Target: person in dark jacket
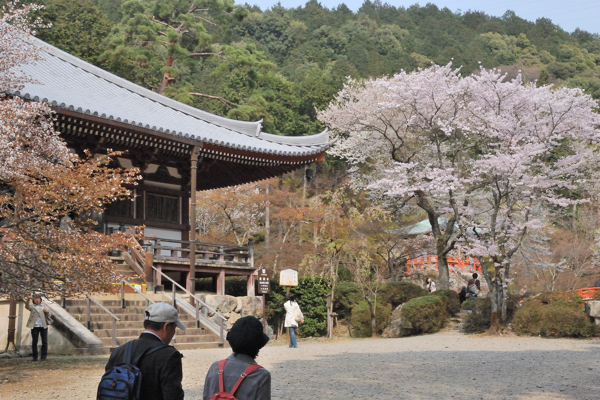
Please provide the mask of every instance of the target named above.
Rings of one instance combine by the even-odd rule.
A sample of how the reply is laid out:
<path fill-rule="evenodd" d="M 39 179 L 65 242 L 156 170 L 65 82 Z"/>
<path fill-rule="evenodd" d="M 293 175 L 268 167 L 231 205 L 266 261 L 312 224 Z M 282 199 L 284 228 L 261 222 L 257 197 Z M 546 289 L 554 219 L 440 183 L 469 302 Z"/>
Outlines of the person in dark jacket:
<path fill-rule="evenodd" d="M 256 317 L 246 316 L 236 321 L 227 335 L 227 339 L 233 351 L 231 355 L 227 357 L 223 372 L 224 391 L 230 392 L 242 374 L 248 366 L 257 364 L 255 360 L 261 348 L 265 346 L 269 340 L 268 336 L 264 334 L 262 324 Z M 271 400 L 271 376 L 269 371 L 261 367 L 246 376 L 234 394 L 235 398 L 246 400 Z M 210 368 L 206 376 L 203 393 L 203 400 L 209 400 L 214 394 L 219 392 L 219 363 L 217 360 Z"/>
<path fill-rule="evenodd" d="M 182 354 L 172 346 L 168 346 L 142 357 L 138 365 L 142 373 L 140 398 L 146 400 L 184 400 L 184 392 L 182 386 Z M 132 359 L 149 348 L 170 343 L 175 333 L 177 327 L 185 331 L 185 325 L 178 319 L 178 310 L 163 301 L 149 305 L 145 310 L 144 331 L 135 341 L 132 352 Z M 124 362 L 123 358 L 124 354 L 123 346 L 120 346 L 113 351 L 105 368 L 106 371 Z"/>
<path fill-rule="evenodd" d="M 459 299 L 461 305 L 466 299 L 467 297 L 467 288 L 466 286 L 462 286 L 461 290 L 459 293 Z"/>

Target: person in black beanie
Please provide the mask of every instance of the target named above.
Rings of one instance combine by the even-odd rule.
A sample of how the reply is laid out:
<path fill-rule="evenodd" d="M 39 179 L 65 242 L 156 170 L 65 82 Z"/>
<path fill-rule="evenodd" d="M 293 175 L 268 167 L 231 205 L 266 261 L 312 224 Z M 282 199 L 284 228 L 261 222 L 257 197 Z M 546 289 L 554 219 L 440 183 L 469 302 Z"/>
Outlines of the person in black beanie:
<path fill-rule="evenodd" d="M 263 324 L 254 316 L 245 316 L 236 321 L 226 336 L 233 352 L 226 360 L 218 361 L 212 364 L 206 376 L 203 393 L 203 400 L 209 400 L 215 394 L 222 391 L 231 393 L 237 381 L 248 368 L 253 371 L 246 376 L 233 394 L 237 399 L 252 400 L 271 400 L 271 376 L 269 371 L 257 365 L 255 360 L 259 352 L 268 342 L 269 338 L 263 331 Z M 223 363 L 223 390 L 220 389 L 219 378 L 219 363 Z"/>

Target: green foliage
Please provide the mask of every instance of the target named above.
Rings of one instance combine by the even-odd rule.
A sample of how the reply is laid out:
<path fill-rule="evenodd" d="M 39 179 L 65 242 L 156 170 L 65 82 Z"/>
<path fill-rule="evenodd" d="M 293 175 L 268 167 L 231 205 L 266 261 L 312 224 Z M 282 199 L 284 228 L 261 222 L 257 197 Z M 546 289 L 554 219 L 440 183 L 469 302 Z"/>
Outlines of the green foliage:
<path fill-rule="evenodd" d="M 480 12 L 454 13 L 431 4 L 406 8 L 367 1 L 356 14 L 343 5 L 329 10 L 314 0 L 301 7 L 287 9 L 278 4 L 262 13 L 259 8 L 236 6 L 229 0 L 194 3 L 198 9 L 189 14 L 191 0 L 47 0 L 43 17 L 55 27 L 39 32 L 42 39 L 124 78 L 158 92 L 165 72 L 172 78 L 164 94 L 209 112 L 241 120 L 263 120 L 263 129 L 267 132 L 286 135 L 300 135 L 321 132 L 324 128 L 316 117 L 317 110 L 323 109 L 340 89 L 349 76 L 358 79 L 391 74 L 427 66 L 433 61 L 440 64 L 462 65 L 462 74 L 470 74 L 482 65 L 487 68 L 511 66 L 511 71 L 523 70 L 529 79 L 540 78 L 540 83 L 581 87 L 596 98 L 600 98 L 600 37 L 577 29 L 571 36 L 543 17 L 533 24 L 509 12 L 499 19 Z M 236 105 L 219 103 L 214 97 L 225 99 Z"/>
<path fill-rule="evenodd" d="M 429 296 L 436 296 L 442 299 L 444 303 L 446 312 L 448 316 L 453 316 L 459 312 L 461 308 L 461 306 L 458 294 L 453 290 L 439 290 L 429 294 Z"/>
<path fill-rule="evenodd" d="M 441 296 L 423 296 L 408 301 L 402 308 L 401 314 L 402 316 L 402 335 L 405 336 L 421 334 L 434 333 L 439 332 L 448 320 L 448 315 L 446 311 L 446 306 Z"/>
<path fill-rule="evenodd" d="M 99 57 L 103 51 L 101 44 L 110 31 L 111 23 L 103 12 L 90 0 L 53 0 L 45 2 L 45 7 L 39 13 L 45 24 L 52 24 L 52 28 L 39 30 L 38 37 L 43 40 L 58 47 L 62 50 L 93 64 L 97 64 Z"/>
<path fill-rule="evenodd" d="M 393 310 L 399 305 L 405 303 L 411 299 L 423 296 L 427 294 L 427 291 L 419 286 L 408 282 L 388 282 L 379 295 L 379 298 L 383 301 L 391 304 Z"/>
<path fill-rule="evenodd" d="M 321 278 L 311 277 L 300 277 L 298 286 L 290 288 L 290 293 L 294 294 L 299 305 L 305 317 L 305 322 L 298 327 L 298 334 L 301 336 L 316 336 L 323 335 L 326 331 L 327 302 L 326 297 L 330 292 L 331 288 L 329 283 Z M 283 306 L 285 299 L 286 287 L 279 286 L 278 281 L 271 279 L 271 291 L 266 297 L 266 309 L 267 319 L 270 325 L 277 326 L 285 320 L 285 310 Z"/>
<path fill-rule="evenodd" d="M 333 310 L 339 314 L 346 316 L 350 316 L 350 312 L 354 306 L 364 299 L 358 283 L 352 282 L 338 282 L 335 287 L 334 302 Z"/>
<path fill-rule="evenodd" d="M 356 337 L 368 337 L 372 336 L 371 317 L 371 313 L 367 300 L 362 300 L 352 308 L 351 313 L 350 323 L 352 330 L 352 335 Z M 378 301 L 375 314 L 376 316 L 376 331 L 378 334 L 382 332 L 385 327 L 389 322 L 392 311 L 392 308 L 390 304 L 383 304 Z"/>
<path fill-rule="evenodd" d="M 546 293 L 526 301 L 515 313 L 513 325 L 514 329 L 520 334 L 547 337 L 573 337 L 586 338 L 595 335 L 596 331 L 595 326 L 585 312 L 585 306 L 579 297 L 574 295 L 569 296 Z"/>
<path fill-rule="evenodd" d="M 472 312 L 463 318 L 463 331 L 466 333 L 482 333 L 489 329 L 491 324 L 491 302 L 489 298 L 481 297 L 474 298 L 467 298 L 463 303 L 461 307 L 463 311 L 470 311 Z"/>
<path fill-rule="evenodd" d="M 300 306 L 305 318 L 304 324 L 300 324 L 298 331 L 301 336 L 317 336 L 326 333 L 327 302 L 326 297 L 330 292 L 331 288 L 329 283 L 321 278 L 311 277 L 304 277 L 299 279 L 299 286 L 293 288 L 291 292 L 297 296 L 297 300 Z"/>

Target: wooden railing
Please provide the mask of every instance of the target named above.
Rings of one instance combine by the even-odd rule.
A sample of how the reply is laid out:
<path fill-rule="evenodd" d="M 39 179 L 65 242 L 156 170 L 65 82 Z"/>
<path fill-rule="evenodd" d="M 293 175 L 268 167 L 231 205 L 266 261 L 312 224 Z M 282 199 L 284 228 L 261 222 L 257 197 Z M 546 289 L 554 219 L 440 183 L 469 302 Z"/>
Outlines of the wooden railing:
<path fill-rule="evenodd" d="M 222 261 L 245 263 L 250 263 L 252 255 L 251 244 L 247 246 L 233 246 L 227 245 L 196 242 L 196 260 L 212 260 L 217 262 Z M 190 241 L 151 237 L 145 237 L 143 240 L 145 251 L 151 251 L 154 255 L 155 259 L 168 258 L 189 258 L 190 248 Z"/>
<path fill-rule="evenodd" d="M 181 307 L 187 312 L 195 318 L 197 328 L 201 322 L 216 334 L 218 334 L 220 339 L 220 344 L 223 345 L 225 339 L 224 330 L 224 322 L 228 319 L 215 309 L 208 305 L 189 291 L 169 277 L 161 271 L 153 266 L 152 265 L 153 272 L 160 274 L 162 278 L 165 278 L 172 283 L 172 303 L 173 307 L 177 308 L 177 299 L 176 288 L 178 288 L 190 296 L 189 297 L 194 300 L 195 310 L 195 315 L 186 308 L 188 307 Z M 218 325 L 208 319 L 207 311 L 211 311 L 215 315 L 219 317 L 219 323 Z M 202 304 L 202 312 L 201 314 L 200 307 Z"/>

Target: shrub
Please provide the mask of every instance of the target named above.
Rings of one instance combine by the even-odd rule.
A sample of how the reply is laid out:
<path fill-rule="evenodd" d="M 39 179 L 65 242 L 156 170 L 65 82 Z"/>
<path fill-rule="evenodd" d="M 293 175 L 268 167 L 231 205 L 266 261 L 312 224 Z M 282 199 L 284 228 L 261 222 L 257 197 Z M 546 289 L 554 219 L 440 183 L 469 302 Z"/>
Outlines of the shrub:
<path fill-rule="evenodd" d="M 368 304 L 366 300 L 363 300 L 356 305 L 352 309 L 350 321 L 353 333 L 353 336 L 362 337 L 372 337 L 371 320 L 371 316 Z M 377 333 L 381 333 L 386 325 L 388 324 L 392 312 L 392 308 L 390 304 L 382 303 L 378 301 L 376 307 L 376 329 Z"/>
<path fill-rule="evenodd" d="M 436 333 L 443 327 L 448 319 L 448 315 L 446 311 L 446 306 L 441 296 L 423 296 L 411 300 L 404 304 L 401 311 L 402 319 L 402 335 L 406 336 L 411 335 L 427 333 Z"/>
<path fill-rule="evenodd" d="M 478 297 L 474 298 L 468 298 L 462 303 L 461 310 L 470 311 L 472 312 L 463 318 L 463 331 L 467 333 L 480 333 L 489 329 L 491 324 L 491 300 L 486 297 Z"/>
<path fill-rule="evenodd" d="M 326 318 L 327 312 L 326 308 L 327 296 L 330 292 L 330 287 L 329 282 L 321 278 L 305 277 L 299 278 L 299 286 L 290 288 L 290 293 L 296 294 L 296 298 L 305 317 L 305 323 L 300 325 L 297 332 L 301 336 L 315 336 L 324 334 L 326 331 Z M 270 325 L 276 327 L 283 323 L 285 316 L 285 311 L 283 305 L 285 301 L 285 295 L 287 288 L 279 285 L 277 280 L 271 280 L 271 291 L 266 297 L 266 305 L 267 319 Z"/>
<path fill-rule="evenodd" d="M 351 309 L 363 299 L 362 293 L 360 289 L 359 285 L 353 282 L 338 282 L 335 287 L 334 302 L 334 310 L 338 312 L 343 314 L 345 313 L 349 315 Z"/>
<path fill-rule="evenodd" d="M 398 305 L 403 304 L 412 299 L 426 295 L 427 291 L 419 286 L 408 282 L 389 282 L 383 289 L 380 294 L 380 296 L 385 302 L 390 303 L 393 309 L 397 307 Z"/>
<path fill-rule="evenodd" d="M 446 314 L 451 317 L 457 314 L 460 310 L 461 306 L 459 298 L 458 293 L 452 290 L 441 290 L 430 293 L 429 296 L 436 296 L 442 299 L 442 300 L 444 302 Z"/>
<path fill-rule="evenodd" d="M 297 296 L 298 302 L 301 308 L 305 318 L 304 324 L 300 324 L 298 331 L 301 336 L 318 336 L 326 333 L 327 327 L 326 323 L 327 317 L 327 295 L 330 294 L 331 287 L 328 281 L 317 277 L 305 277 L 299 279 L 299 286 L 292 288 L 291 292 Z"/>
<path fill-rule="evenodd" d="M 548 337 L 580 337 L 585 338 L 595 335 L 595 327 L 585 312 L 585 306 L 579 297 L 575 295 L 564 295 L 550 294 L 546 293 L 532 299 L 528 300 L 516 311 L 513 324 L 515 331 L 520 334 Z"/>

